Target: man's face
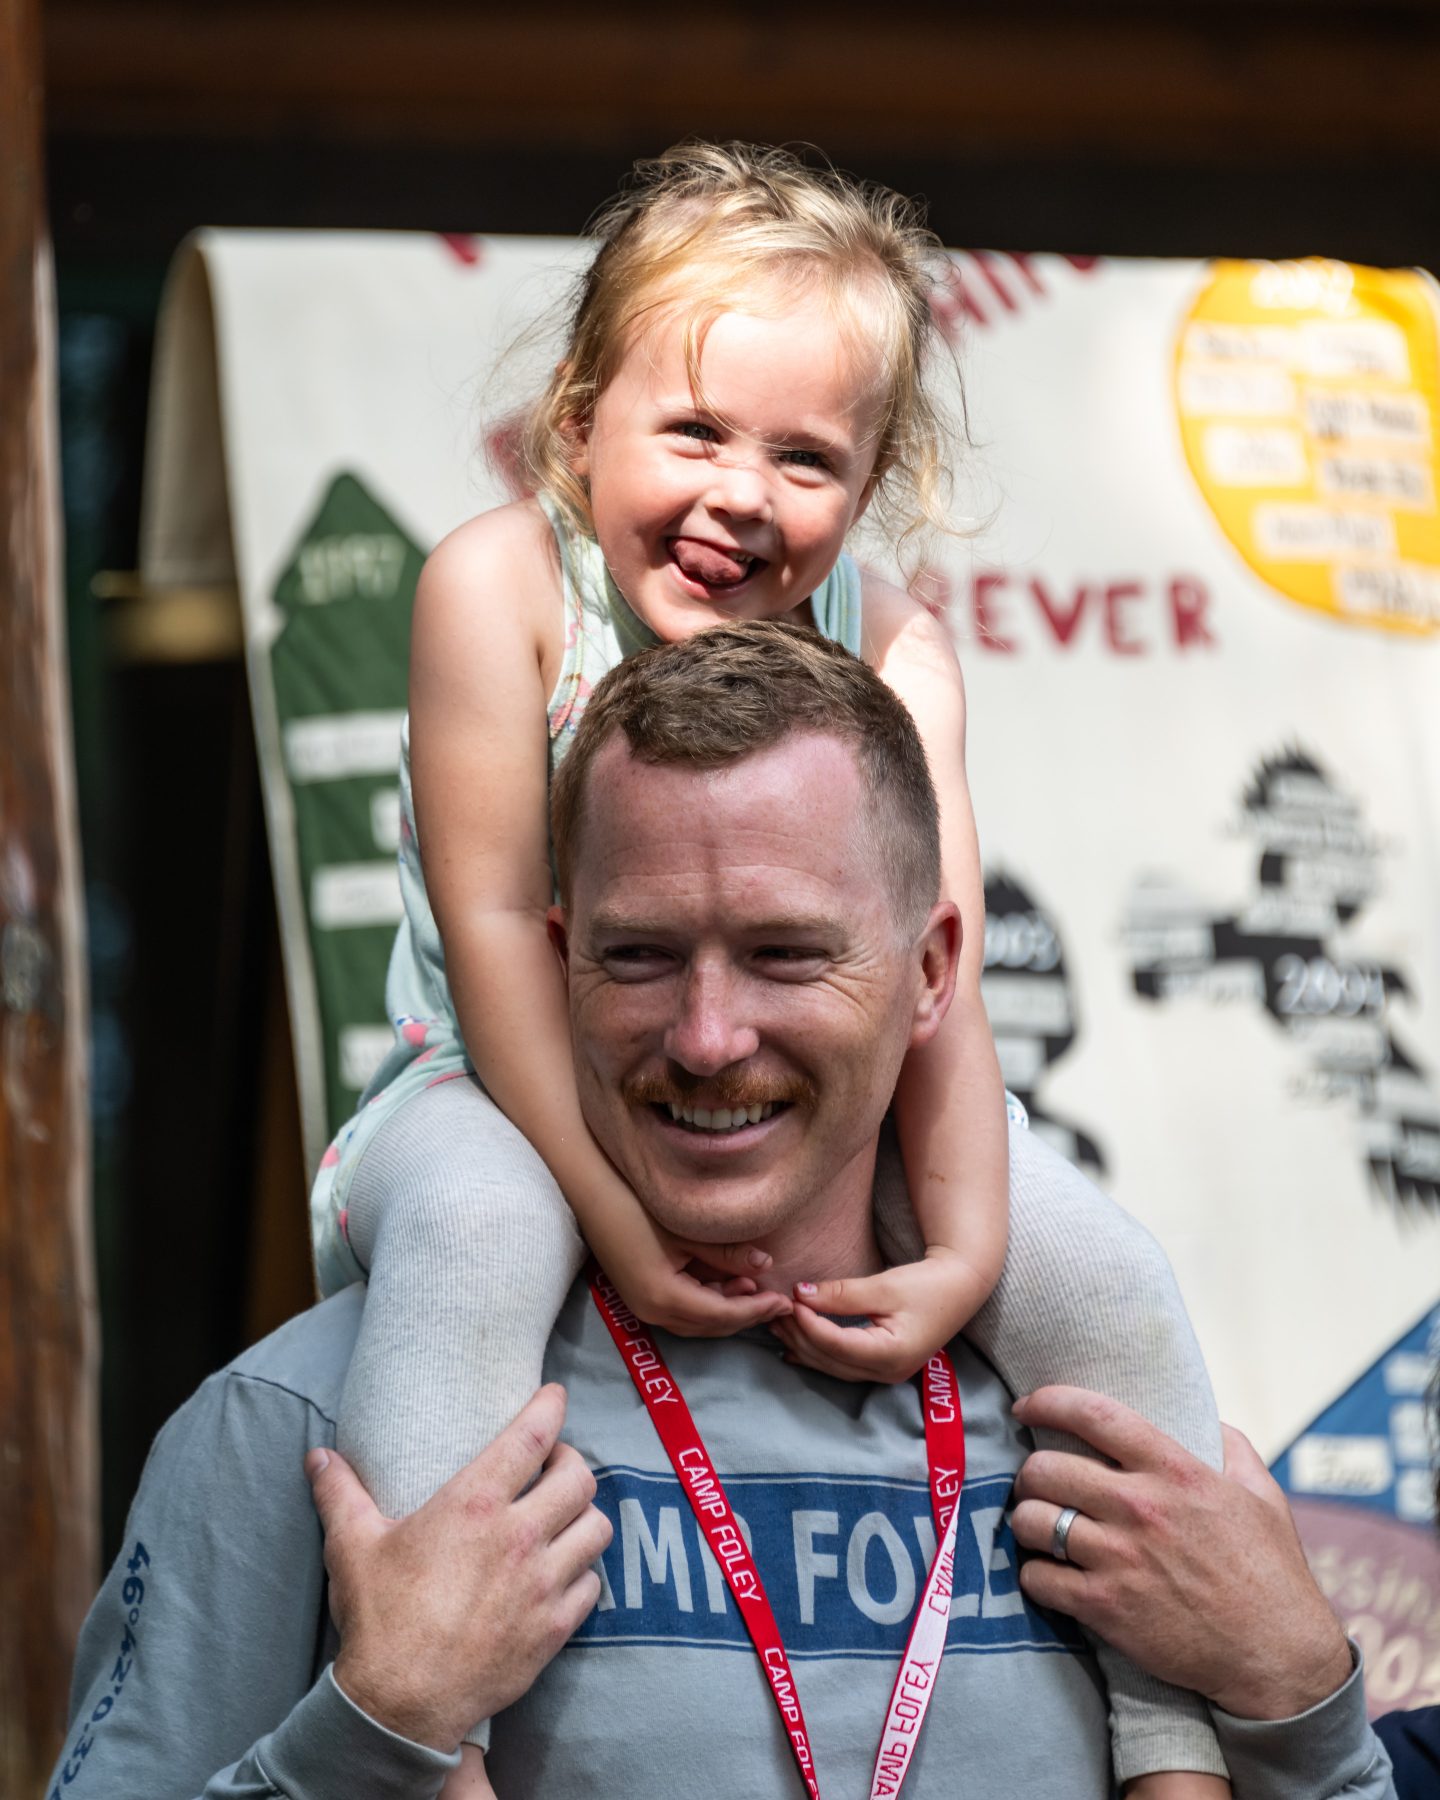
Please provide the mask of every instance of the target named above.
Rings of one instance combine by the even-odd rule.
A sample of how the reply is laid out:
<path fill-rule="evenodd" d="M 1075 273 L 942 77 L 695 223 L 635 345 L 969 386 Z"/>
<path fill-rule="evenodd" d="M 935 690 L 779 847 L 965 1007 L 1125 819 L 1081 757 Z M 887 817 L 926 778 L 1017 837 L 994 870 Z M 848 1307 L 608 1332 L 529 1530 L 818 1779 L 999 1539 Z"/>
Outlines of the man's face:
<path fill-rule="evenodd" d="M 840 740 L 807 732 L 725 769 L 706 771 L 638 763 L 618 738 L 604 747 L 591 771 L 568 915 L 552 914 L 552 931 L 565 954 L 580 1099 L 592 1131 L 659 1223 L 679 1236 L 705 1242 L 763 1238 L 782 1226 L 819 1216 L 843 1183 L 869 1184 L 876 1136 L 907 1048 L 936 1029 L 949 994 L 940 927 L 915 944 L 901 940 L 884 871 L 862 825 L 866 801 L 856 757 Z"/>

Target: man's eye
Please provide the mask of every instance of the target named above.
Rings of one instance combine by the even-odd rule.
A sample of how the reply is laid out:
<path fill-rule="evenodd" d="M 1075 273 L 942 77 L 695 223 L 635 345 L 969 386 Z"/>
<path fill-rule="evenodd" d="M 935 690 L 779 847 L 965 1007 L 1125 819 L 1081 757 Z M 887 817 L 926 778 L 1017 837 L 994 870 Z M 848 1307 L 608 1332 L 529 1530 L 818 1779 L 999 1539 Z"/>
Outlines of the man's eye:
<path fill-rule="evenodd" d="M 612 947 L 604 952 L 603 961 L 615 972 L 628 977 L 638 977 L 654 973 L 668 966 L 670 961 L 669 953 L 661 947 L 649 945 L 624 945 Z"/>
<path fill-rule="evenodd" d="M 769 945 L 760 947 L 756 953 L 757 959 L 780 972 L 800 972 L 825 960 L 825 953 L 815 946 Z"/>

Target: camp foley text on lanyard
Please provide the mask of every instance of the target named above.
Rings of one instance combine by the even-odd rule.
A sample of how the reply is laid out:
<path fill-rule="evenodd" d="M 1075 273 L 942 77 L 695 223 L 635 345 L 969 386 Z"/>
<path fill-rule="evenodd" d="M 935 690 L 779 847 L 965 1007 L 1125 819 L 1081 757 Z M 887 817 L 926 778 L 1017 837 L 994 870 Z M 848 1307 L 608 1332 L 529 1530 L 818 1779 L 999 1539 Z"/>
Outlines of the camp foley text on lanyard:
<path fill-rule="evenodd" d="M 683 1396 L 652 1336 L 631 1312 L 604 1274 L 592 1266 L 590 1284 L 593 1300 L 616 1345 L 688 1499 L 703 1536 L 725 1577 L 768 1680 L 808 1793 L 821 1800 L 814 1754 L 786 1651 L 759 1573 Z M 870 1800 L 887 1800 L 900 1793 L 941 1668 L 948 1625 L 965 1454 L 958 1379 L 951 1359 L 942 1351 L 928 1361 L 921 1379 L 931 1503 L 938 1540 L 887 1709 L 870 1786 Z"/>

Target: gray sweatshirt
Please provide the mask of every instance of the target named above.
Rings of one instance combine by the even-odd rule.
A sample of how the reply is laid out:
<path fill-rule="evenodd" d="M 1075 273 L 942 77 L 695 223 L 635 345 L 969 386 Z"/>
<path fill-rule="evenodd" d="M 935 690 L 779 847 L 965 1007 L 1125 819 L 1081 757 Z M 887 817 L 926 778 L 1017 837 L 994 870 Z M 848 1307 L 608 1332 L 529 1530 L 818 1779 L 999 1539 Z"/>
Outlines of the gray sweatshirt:
<path fill-rule="evenodd" d="M 333 1682 L 321 1535 L 300 1464 L 309 1447 L 334 1445 L 334 1417 L 364 1298 L 355 1287 L 295 1319 L 207 1382 L 160 1434 L 147 1465 L 122 1547 L 81 1632 L 66 1746 L 50 1792 L 81 1800 L 259 1800 L 432 1800 L 457 1760 L 395 1736 L 352 1705 Z M 527 1696 L 496 1721 L 489 1764 L 500 1800 L 595 1795 L 671 1800 L 678 1780 L 702 1794 L 752 1796 L 801 1792 L 763 1677 L 647 1418 L 581 1283 L 561 1316 L 545 1372 L 571 1389 L 568 1435 L 598 1472 L 598 1502 L 615 1524 L 599 1607 Z M 788 1646 L 827 1799 L 865 1792 L 886 1697 L 931 1542 L 921 1421 L 914 1389 L 846 1385 L 782 1365 L 768 1335 L 713 1343 L 665 1339 L 665 1350 L 745 1523 Z M 961 1543 L 944 1666 L 905 1800 L 940 1800 L 963 1791 L 995 1800 L 1106 1800 L 1112 1794 L 1103 1687 L 1079 1634 L 1024 1602 L 1005 1513 L 1010 1478 L 1029 1447 L 991 1370 L 958 1341 L 968 1456 Z M 1267 1724 L 1215 1716 L 1238 1800 L 1385 1800 L 1395 1794 L 1387 1757 L 1366 1723 L 1359 1669 L 1333 1697 L 1301 1718 Z"/>

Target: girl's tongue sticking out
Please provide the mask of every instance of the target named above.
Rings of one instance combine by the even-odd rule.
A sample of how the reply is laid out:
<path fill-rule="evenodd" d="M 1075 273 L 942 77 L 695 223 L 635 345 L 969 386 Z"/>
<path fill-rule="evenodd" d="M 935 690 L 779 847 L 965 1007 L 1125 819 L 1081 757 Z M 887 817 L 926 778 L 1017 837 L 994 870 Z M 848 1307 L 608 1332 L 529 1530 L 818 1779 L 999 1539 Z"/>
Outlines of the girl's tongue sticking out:
<path fill-rule="evenodd" d="M 712 587 L 734 586 L 746 579 L 757 565 L 757 560 L 740 551 L 731 551 L 710 543 L 690 538 L 678 537 L 669 541 L 670 553 L 681 573 L 693 581 Z"/>

